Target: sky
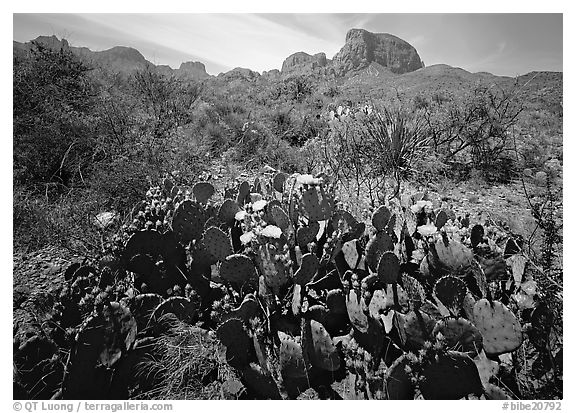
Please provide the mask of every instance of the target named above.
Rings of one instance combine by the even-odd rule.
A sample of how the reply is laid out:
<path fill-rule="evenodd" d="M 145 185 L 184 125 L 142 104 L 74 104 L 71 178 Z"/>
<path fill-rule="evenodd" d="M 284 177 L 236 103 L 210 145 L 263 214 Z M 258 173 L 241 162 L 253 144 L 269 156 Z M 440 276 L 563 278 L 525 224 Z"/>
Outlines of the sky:
<path fill-rule="evenodd" d="M 66 38 L 72 46 L 85 46 L 94 51 L 107 49 L 116 46 L 127 46 L 136 48 L 151 62 L 178 68 L 184 61 L 202 61 L 208 72 L 215 75 L 236 67 L 245 67 L 259 72 L 281 68 L 283 60 L 293 53 L 301 51 L 311 54 L 325 52 L 328 58 L 332 58 L 344 44 L 347 31 L 352 28 L 361 28 L 374 32 L 391 33 L 414 45 L 425 65 L 446 64 L 473 72 L 489 72 L 497 75 L 514 76 L 538 70 L 563 71 L 563 14 L 483 14 L 479 13 L 457 14 L 422 14 L 415 13 L 393 14 L 371 13 L 356 14 L 348 13 L 319 14 L 261 13 L 218 14 L 155 13 L 151 14 L 55 13 L 42 14 L 14 13 L 13 18 L 13 41 L 28 42 L 40 35 L 54 35 Z"/>

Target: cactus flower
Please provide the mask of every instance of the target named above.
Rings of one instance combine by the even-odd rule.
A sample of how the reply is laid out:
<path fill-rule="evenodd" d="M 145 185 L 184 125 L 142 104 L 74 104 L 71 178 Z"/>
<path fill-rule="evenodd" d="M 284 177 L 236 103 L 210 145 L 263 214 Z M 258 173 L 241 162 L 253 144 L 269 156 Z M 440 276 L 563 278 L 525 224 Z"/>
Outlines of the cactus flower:
<path fill-rule="evenodd" d="M 240 240 L 242 244 L 248 244 L 255 238 L 255 234 L 251 231 L 248 232 L 240 236 Z"/>
<path fill-rule="evenodd" d="M 431 224 L 426 224 L 428 225 L 419 226 L 417 229 L 417 230 L 421 235 L 426 236 L 430 236 L 436 233 L 437 231 L 437 229 L 435 225 Z"/>
<path fill-rule="evenodd" d="M 282 231 L 279 227 L 272 225 L 268 225 L 261 231 L 261 235 L 266 237 L 273 238 L 277 239 L 281 237 Z"/>
<path fill-rule="evenodd" d="M 419 200 L 416 204 L 411 206 L 411 208 L 412 212 L 416 214 L 420 212 L 424 209 L 426 213 L 427 212 L 431 211 L 433 206 L 431 201 Z"/>
<path fill-rule="evenodd" d="M 252 204 L 252 207 L 255 212 L 263 210 L 265 206 L 266 206 L 268 202 L 265 200 L 258 200 Z"/>

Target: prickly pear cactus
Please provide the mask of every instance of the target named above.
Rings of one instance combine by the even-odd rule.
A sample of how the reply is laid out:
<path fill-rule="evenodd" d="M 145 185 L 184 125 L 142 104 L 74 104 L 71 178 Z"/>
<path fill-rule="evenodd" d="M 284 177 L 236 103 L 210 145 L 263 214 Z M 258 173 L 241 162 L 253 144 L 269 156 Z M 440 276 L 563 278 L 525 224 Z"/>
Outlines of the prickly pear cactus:
<path fill-rule="evenodd" d="M 230 313 L 223 316 L 223 321 L 224 321 L 230 318 L 234 318 L 242 320 L 247 326 L 251 320 L 257 317 L 262 317 L 262 312 L 260 306 L 257 301 L 253 294 L 247 294 L 244 298 L 241 304 L 237 308 L 233 309 Z"/>
<path fill-rule="evenodd" d="M 439 231 L 448 221 L 448 217 L 447 213 L 443 210 L 441 210 L 437 215 L 435 221 L 435 225 Z"/>
<path fill-rule="evenodd" d="M 308 218 L 312 221 L 320 221 L 329 219 L 333 211 L 333 200 L 326 192 L 322 186 L 317 187 L 313 186 L 303 192 L 301 196 L 303 206 Z"/>
<path fill-rule="evenodd" d="M 518 320 L 508 307 L 498 301 L 490 301 L 486 299 L 481 299 L 475 303 L 473 311 L 473 323 L 482 334 L 485 353 L 493 355 L 497 355 L 513 351 L 520 347 L 523 340 L 521 326 Z"/>
<path fill-rule="evenodd" d="M 381 255 L 378 265 L 377 269 L 378 277 L 382 283 L 389 284 L 396 283 L 400 274 L 400 262 L 397 256 L 393 252 L 387 251 Z"/>
<path fill-rule="evenodd" d="M 185 244 L 201 237 L 204 229 L 204 225 L 208 217 L 203 208 L 198 204 L 189 200 L 184 200 L 176 209 L 172 221 L 172 228 L 177 240 L 183 244 Z"/>
<path fill-rule="evenodd" d="M 213 196 L 215 192 L 215 188 L 211 183 L 207 182 L 197 182 L 193 187 L 192 191 L 195 198 L 198 202 L 202 204 L 206 204 L 209 199 Z"/>
<path fill-rule="evenodd" d="M 236 215 L 240 210 L 239 206 L 235 201 L 230 199 L 226 199 L 220 206 L 218 212 L 218 216 L 219 220 L 230 226 L 234 225 Z"/>
<path fill-rule="evenodd" d="M 347 314 L 346 303 L 346 298 L 342 289 L 338 288 L 334 289 L 328 291 L 326 295 L 326 304 L 328 309 L 331 314 Z"/>
<path fill-rule="evenodd" d="M 443 338 L 446 339 L 448 347 L 467 354 L 471 357 L 475 357 L 483 349 L 483 339 L 479 330 L 469 321 L 463 318 L 446 318 L 438 321 L 432 332 L 432 337 L 437 337 L 438 334 L 442 334 Z"/>
<path fill-rule="evenodd" d="M 483 394 L 484 390 L 475 364 L 466 354 L 454 351 L 449 351 L 445 354 L 441 354 L 430 364 L 424 368 L 422 373 L 423 379 L 418 385 L 425 399 L 434 400 L 455 400 L 472 394 L 479 396 Z"/>
<path fill-rule="evenodd" d="M 360 257 L 358 250 L 358 239 L 353 239 L 343 243 L 342 246 L 342 252 L 346 261 L 346 262 L 351 269 L 356 269 L 359 263 Z"/>
<path fill-rule="evenodd" d="M 303 357 L 301 345 L 288 335 L 282 332 L 279 332 L 280 344 L 279 356 L 280 360 L 280 367 L 281 373 L 284 378 L 301 378 L 307 376 L 306 368 Z"/>
<path fill-rule="evenodd" d="M 225 321 L 217 328 L 216 333 L 218 338 L 226 348 L 226 358 L 229 364 L 234 367 L 240 369 L 245 368 L 249 363 L 250 355 L 252 351 L 252 342 L 244 326 L 243 322 L 240 319 L 232 318 Z"/>
<path fill-rule="evenodd" d="M 318 368 L 329 371 L 335 371 L 339 369 L 340 365 L 340 357 L 334 345 L 330 336 L 322 324 L 315 320 L 307 320 L 304 331 L 303 339 L 303 351 L 306 351 L 312 365 Z"/>
<path fill-rule="evenodd" d="M 259 246 L 256 258 L 261 274 L 263 274 L 264 280 L 267 286 L 273 290 L 277 295 L 280 288 L 286 284 L 288 280 L 288 278 L 284 264 L 278 257 L 278 252 L 275 246 L 269 243 Z"/>
<path fill-rule="evenodd" d="M 303 255 L 302 258 L 301 264 L 299 268 L 294 275 L 294 282 L 297 284 L 304 285 L 311 281 L 321 264 L 315 254 L 308 253 Z"/>
<path fill-rule="evenodd" d="M 362 307 L 361 300 L 358 296 L 354 290 L 350 290 L 346 298 L 346 305 L 348 314 L 350 321 L 355 328 L 359 331 L 363 333 L 367 332 L 368 326 L 368 318 L 364 311 Z"/>
<path fill-rule="evenodd" d="M 489 383 L 487 383 L 484 390 L 484 394 L 487 400 L 511 400 L 512 398 L 507 394 L 505 390 L 493 384 Z"/>
<path fill-rule="evenodd" d="M 437 299 L 449 310 L 452 315 L 457 316 L 460 312 L 462 310 L 464 299 L 468 291 L 465 282 L 458 278 L 451 276 L 444 276 L 437 281 L 434 286 L 434 293 Z"/>
<path fill-rule="evenodd" d="M 411 310 L 419 309 L 426 300 L 426 293 L 421 283 L 414 278 L 406 274 L 403 274 L 401 280 L 403 287 L 406 293 L 410 311 Z"/>
<path fill-rule="evenodd" d="M 379 231 L 385 230 L 390 219 L 392 215 L 390 211 L 386 206 L 382 205 L 373 212 L 372 219 L 372 225 Z"/>
<path fill-rule="evenodd" d="M 110 373 L 123 354 L 127 353 L 132 347 L 136 339 L 137 327 L 136 321 L 127 308 L 116 302 L 111 302 L 98 314 L 89 317 L 83 324 L 75 338 L 76 343 L 69 356 L 62 384 L 63 396 L 71 398 L 80 397 L 105 397 L 110 378 Z"/>
<path fill-rule="evenodd" d="M 366 263 L 371 271 L 376 272 L 378 271 L 378 266 L 380 259 L 385 252 L 394 250 L 394 244 L 392 240 L 388 234 L 384 231 L 380 231 L 371 239 L 366 246 Z"/>
<path fill-rule="evenodd" d="M 131 301 L 129 305 L 130 310 L 134 317 L 137 323 L 138 331 L 142 330 L 147 326 L 150 319 L 155 308 L 162 303 L 163 299 L 161 295 L 150 293 L 146 294 L 140 294 L 135 297 Z"/>
<path fill-rule="evenodd" d="M 434 245 L 440 263 L 452 273 L 455 274 L 460 273 L 471 265 L 473 258 L 473 254 L 469 249 L 459 242 L 453 240 L 448 243 L 443 240 L 438 240 Z"/>
<path fill-rule="evenodd" d="M 257 276 L 255 267 L 252 261 L 248 256 L 241 254 L 233 254 L 228 256 L 227 256 L 220 266 L 219 273 L 221 278 L 236 287 L 240 289 L 246 284 L 257 286 L 258 276 Z"/>
<path fill-rule="evenodd" d="M 224 261 L 228 256 L 233 254 L 232 246 L 230 239 L 226 233 L 216 227 L 209 227 L 203 234 L 202 240 L 204 245 L 210 254 L 218 261 Z"/>
<path fill-rule="evenodd" d="M 474 363 L 476 364 L 479 374 L 481 380 L 486 389 L 486 386 L 492 377 L 494 377 L 498 374 L 499 370 L 499 363 L 495 361 L 488 359 L 484 351 L 482 349 L 474 359 Z"/>
<path fill-rule="evenodd" d="M 402 355 L 393 363 L 387 371 L 384 381 L 384 389 L 385 397 L 389 400 L 413 400 L 415 395 L 416 388 L 407 371 L 410 365 L 409 359 L 406 355 Z"/>
<path fill-rule="evenodd" d="M 429 315 L 420 311 L 412 311 L 407 314 L 403 314 L 396 312 L 394 318 L 394 324 L 399 334 L 403 346 L 408 350 L 419 350 L 424 344 L 424 342 L 431 339 L 432 334 L 436 321 Z"/>
<path fill-rule="evenodd" d="M 284 185 L 286 181 L 288 176 L 284 173 L 283 172 L 279 172 L 274 176 L 273 181 L 273 186 L 276 191 L 280 193 L 284 193 Z"/>
<path fill-rule="evenodd" d="M 248 198 L 250 194 L 250 186 L 248 182 L 244 181 L 239 185 L 238 189 L 238 193 L 236 201 L 238 205 L 243 206 L 244 206 L 246 202 L 249 202 Z"/>
<path fill-rule="evenodd" d="M 303 226 L 299 227 L 296 233 L 296 237 L 297 243 L 300 248 L 304 248 L 310 243 L 316 240 L 317 235 L 320 229 L 319 223 L 315 221 L 310 221 L 307 226 Z"/>
<path fill-rule="evenodd" d="M 198 313 L 198 304 L 186 298 L 177 296 L 175 297 L 170 297 L 155 308 L 152 315 L 151 320 L 158 321 L 164 315 L 170 313 L 174 314 L 180 321 L 190 324 L 193 324 L 196 320 Z"/>

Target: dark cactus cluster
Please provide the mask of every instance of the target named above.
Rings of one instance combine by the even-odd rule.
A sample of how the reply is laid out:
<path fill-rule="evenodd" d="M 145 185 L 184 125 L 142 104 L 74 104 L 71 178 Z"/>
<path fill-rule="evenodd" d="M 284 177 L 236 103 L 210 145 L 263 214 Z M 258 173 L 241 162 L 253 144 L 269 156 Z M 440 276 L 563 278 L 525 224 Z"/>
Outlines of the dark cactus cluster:
<path fill-rule="evenodd" d="M 415 399 L 506 398 L 519 396 L 514 379 L 516 353 L 528 336 L 545 358 L 550 356 L 542 344 L 550 332 L 545 303 L 541 303 L 519 240 L 491 232 L 489 226 L 471 226 L 468 217 L 457 217 L 448 206 L 436 210 L 423 192 L 393 200 L 373 211 L 371 222 L 360 222 L 337 202 L 329 177 L 278 173 L 242 182 L 219 195 L 211 183 L 202 181 L 190 187 L 165 180 L 160 186 L 152 187 L 123 230 L 121 248 L 95 262 L 72 265 L 65 273 L 67 284 L 54 306 L 45 336 L 22 337 L 15 344 L 15 363 L 24 376 L 15 378 L 15 385 L 24 396 L 32 394 L 31 381 L 49 367 L 61 377 L 45 384 L 44 396 L 68 399 L 126 398 L 147 387 L 144 377 L 133 375 L 134 368 L 153 352 L 151 342 L 166 333 L 172 321 L 205 331 L 221 343 L 225 360 L 235 374 L 220 385 L 222 398 L 291 399 L 312 388 L 323 398 Z"/>

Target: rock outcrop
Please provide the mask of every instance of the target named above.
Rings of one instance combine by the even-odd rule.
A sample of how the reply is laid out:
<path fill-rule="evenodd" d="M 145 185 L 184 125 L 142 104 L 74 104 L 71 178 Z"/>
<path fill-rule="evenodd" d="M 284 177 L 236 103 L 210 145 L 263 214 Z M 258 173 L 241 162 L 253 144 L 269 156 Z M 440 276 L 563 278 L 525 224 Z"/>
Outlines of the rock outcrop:
<path fill-rule="evenodd" d="M 195 62 L 189 61 L 191 62 L 185 62 L 181 64 L 178 70 L 178 76 L 181 76 L 189 78 L 198 79 L 205 79 L 211 76 L 206 72 L 205 65 L 200 62 Z"/>
<path fill-rule="evenodd" d="M 313 70 L 319 67 L 325 67 L 328 63 L 325 53 L 318 53 L 314 55 L 310 55 L 304 52 L 298 52 L 291 55 L 284 60 L 281 71 L 283 73 L 285 73 L 297 70 Z"/>
<path fill-rule="evenodd" d="M 240 80 L 249 81 L 254 81 L 260 77 L 259 73 L 246 68 L 237 67 L 227 72 L 218 74 L 218 78 L 228 81 Z"/>
<path fill-rule="evenodd" d="M 365 69 L 373 62 L 377 63 L 389 69 L 394 73 L 401 74 L 417 70 L 424 67 L 423 63 L 415 48 L 405 41 L 393 35 L 385 33 L 372 33 L 362 29 L 352 29 L 347 33 L 345 44 L 339 52 L 334 56 L 333 63 L 338 74 L 343 75 L 351 71 Z"/>

